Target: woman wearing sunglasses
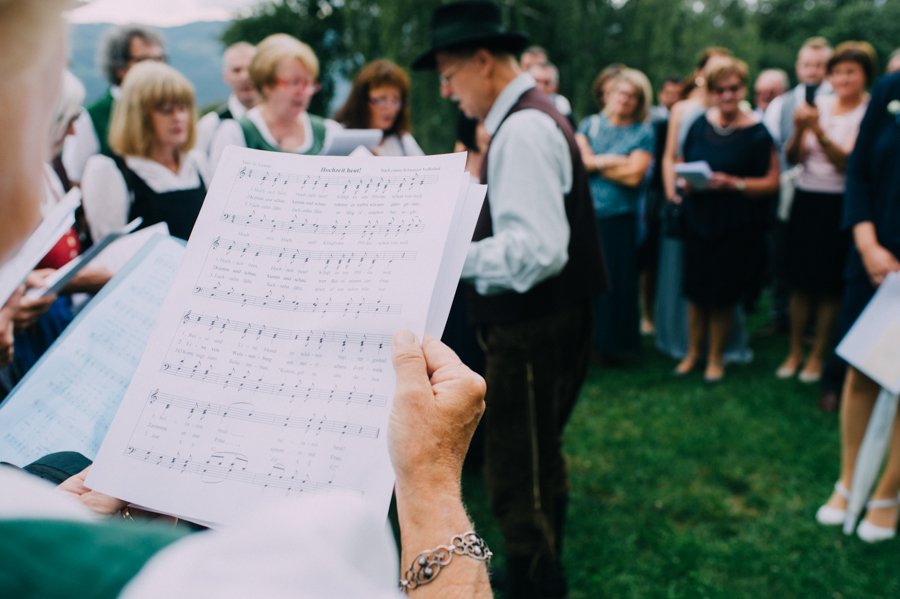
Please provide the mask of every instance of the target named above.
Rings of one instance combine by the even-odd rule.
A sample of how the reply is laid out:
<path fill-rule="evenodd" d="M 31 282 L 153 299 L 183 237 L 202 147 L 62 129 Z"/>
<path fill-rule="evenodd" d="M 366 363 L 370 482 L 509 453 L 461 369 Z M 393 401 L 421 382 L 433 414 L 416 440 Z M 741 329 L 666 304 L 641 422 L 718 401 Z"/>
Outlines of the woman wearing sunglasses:
<path fill-rule="evenodd" d="M 726 340 L 732 325 L 735 308 L 752 288 L 756 280 L 760 256 L 764 251 L 762 229 L 757 222 L 759 213 L 757 203 L 777 192 L 779 183 L 779 165 L 773 142 L 766 128 L 740 106 L 747 91 L 748 67 L 743 61 L 727 57 L 708 72 L 706 81 L 713 105 L 692 124 L 684 141 L 684 162 L 706 161 L 713 172 L 705 189 L 687 189 L 685 198 L 684 291 L 689 303 L 688 319 L 689 339 L 688 352 L 676 369 L 676 374 L 687 374 L 699 364 L 704 343 L 706 347 L 705 382 L 718 383 L 724 375 L 723 354 Z"/>

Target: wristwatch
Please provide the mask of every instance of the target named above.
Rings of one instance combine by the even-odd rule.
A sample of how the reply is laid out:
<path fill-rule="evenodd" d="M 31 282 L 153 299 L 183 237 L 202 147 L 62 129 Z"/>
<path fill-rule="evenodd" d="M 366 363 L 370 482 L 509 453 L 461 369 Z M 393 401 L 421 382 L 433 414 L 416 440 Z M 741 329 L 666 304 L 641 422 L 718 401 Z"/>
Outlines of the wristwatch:
<path fill-rule="evenodd" d="M 735 189 L 738 191 L 742 192 L 746 190 L 746 181 L 742 178 L 738 178 L 735 183 Z"/>

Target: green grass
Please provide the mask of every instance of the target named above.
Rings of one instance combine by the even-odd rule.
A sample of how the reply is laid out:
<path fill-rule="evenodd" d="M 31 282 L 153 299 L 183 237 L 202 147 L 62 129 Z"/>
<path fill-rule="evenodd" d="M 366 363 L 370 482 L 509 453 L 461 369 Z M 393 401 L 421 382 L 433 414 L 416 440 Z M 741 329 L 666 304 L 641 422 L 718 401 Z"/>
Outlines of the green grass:
<path fill-rule="evenodd" d="M 816 406 L 819 387 L 775 379 L 773 373 L 786 350 L 786 337 L 759 335 L 761 316 L 750 319 L 751 343 L 756 355 L 752 365 L 730 367 L 722 384 L 709 388 L 702 384 L 700 373 L 677 381 L 670 375 L 674 362 L 655 353 L 648 344 L 639 364 L 617 369 L 592 368 L 564 438 L 572 486 L 564 556 L 573 599 L 604 597 L 900 597 L 900 541 L 872 546 L 814 522 L 815 509 L 828 497 L 837 474 L 839 443 L 837 415 L 821 413 Z M 480 474 L 469 472 L 464 478 L 464 496 L 474 523 L 497 555 L 495 563 L 503 566 L 502 538 L 491 515 Z"/>

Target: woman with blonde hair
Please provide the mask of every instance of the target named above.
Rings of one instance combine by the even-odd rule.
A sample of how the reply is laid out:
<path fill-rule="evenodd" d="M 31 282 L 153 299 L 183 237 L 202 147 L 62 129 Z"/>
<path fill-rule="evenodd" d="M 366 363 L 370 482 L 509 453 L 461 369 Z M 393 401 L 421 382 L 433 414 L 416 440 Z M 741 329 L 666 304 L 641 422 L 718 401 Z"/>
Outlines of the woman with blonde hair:
<path fill-rule="evenodd" d="M 609 81 L 603 111 L 585 119 L 579 126 L 576 138 L 589 179 L 596 218 L 596 224 L 606 260 L 611 289 L 594 300 L 594 354 L 597 359 L 619 358 L 637 352 L 640 347 L 638 298 L 637 239 L 637 212 L 640 193 L 639 188 L 650 165 L 655 144 L 653 127 L 647 122 L 652 95 L 650 83 L 643 73 L 634 69 L 624 68 Z"/>
<path fill-rule="evenodd" d="M 684 293 L 688 301 L 688 350 L 675 371 L 682 375 L 692 371 L 702 359 L 703 348 L 706 343 L 706 364 L 704 378 L 707 383 L 716 383 L 723 378 L 726 340 L 733 324 L 735 308 L 755 282 L 756 264 L 763 247 L 762 232 L 755 222 L 757 204 L 776 193 L 779 185 L 779 164 L 773 141 L 766 128 L 740 106 L 747 92 L 748 70 L 746 62 L 727 57 L 707 71 L 706 83 L 713 105 L 688 128 L 683 147 L 684 162 L 706 161 L 713 172 L 705 189 L 687 189 L 684 201 L 685 217 L 684 258 Z"/>
<path fill-rule="evenodd" d="M 321 89 L 317 80 L 319 73 L 319 61 L 310 46 L 287 34 L 273 34 L 260 41 L 249 68 L 249 76 L 263 100 L 240 119 L 224 122 L 213 139 L 210 149 L 211 165 L 215 168 L 225 147 L 233 145 L 254 149 L 312 155 L 322 153 L 333 131 L 340 129 L 340 125 L 332 120 L 309 114 L 307 110 L 313 97 Z"/>
<path fill-rule="evenodd" d="M 110 127 L 109 142 L 115 156 L 94 156 L 87 163 L 82 184 L 84 210 L 93 239 L 99 239 L 137 217 L 142 217 L 144 227 L 161 222 L 166 223 L 172 236 L 188 239 L 206 194 L 206 164 L 202 153 L 191 149 L 194 143 L 196 117 L 193 87 L 184 76 L 168 65 L 155 62 L 145 62 L 134 66 L 123 81 L 121 96 L 114 109 Z"/>
<path fill-rule="evenodd" d="M 396 64 L 388 60 L 378 59 L 366 64 L 356 77 L 349 95 L 345 102 L 334 115 L 335 120 L 345 127 L 357 129 L 374 128 L 382 130 L 384 134 L 382 141 L 372 150 L 375 154 L 385 156 L 403 156 L 407 155 L 420 156 L 424 154 L 410 132 L 410 108 L 409 104 L 410 82 L 408 74 Z"/>

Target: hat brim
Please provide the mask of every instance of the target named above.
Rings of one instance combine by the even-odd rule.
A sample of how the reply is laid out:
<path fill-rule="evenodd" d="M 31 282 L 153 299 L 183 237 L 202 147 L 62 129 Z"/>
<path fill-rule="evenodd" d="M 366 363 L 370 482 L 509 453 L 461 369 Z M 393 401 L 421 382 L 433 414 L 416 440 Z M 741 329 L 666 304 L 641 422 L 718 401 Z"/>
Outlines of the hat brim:
<path fill-rule="evenodd" d="M 436 56 L 438 52 L 460 47 L 469 47 L 481 44 L 489 45 L 493 48 L 507 50 L 514 54 L 518 54 L 528 46 L 529 38 L 524 34 L 516 31 L 488 36 L 478 35 L 468 39 L 457 39 L 452 43 L 434 47 L 416 57 L 411 64 L 412 70 L 436 70 Z"/>

